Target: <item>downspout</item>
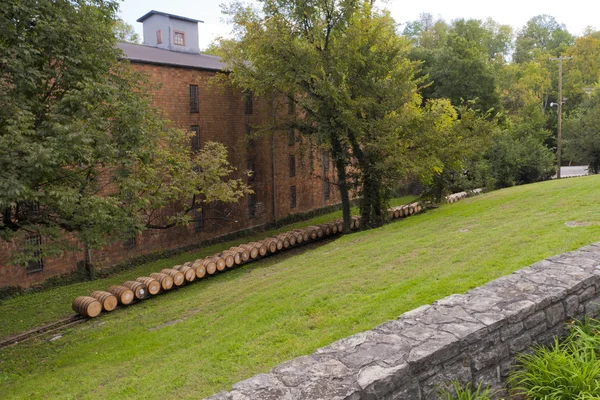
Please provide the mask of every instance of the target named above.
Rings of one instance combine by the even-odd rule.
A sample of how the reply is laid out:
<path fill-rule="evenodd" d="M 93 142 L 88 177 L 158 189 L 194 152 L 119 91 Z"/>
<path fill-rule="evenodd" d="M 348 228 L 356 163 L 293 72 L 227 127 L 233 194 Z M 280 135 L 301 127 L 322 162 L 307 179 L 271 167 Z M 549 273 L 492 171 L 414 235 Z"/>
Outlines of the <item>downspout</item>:
<path fill-rule="evenodd" d="M 275 160 L 275 129 L 274 131 L 275 123 L 275 108 L 274 106 L 275 96 L 273 93 L 272 98 L 272 138 L 271 142 L 272 158 L 272 207 L 273 221 L 276 225 L 277 221 L 276 202 L 277 198 L 276 193 L 276 184 L 275 167 L 276 169 Z"/>

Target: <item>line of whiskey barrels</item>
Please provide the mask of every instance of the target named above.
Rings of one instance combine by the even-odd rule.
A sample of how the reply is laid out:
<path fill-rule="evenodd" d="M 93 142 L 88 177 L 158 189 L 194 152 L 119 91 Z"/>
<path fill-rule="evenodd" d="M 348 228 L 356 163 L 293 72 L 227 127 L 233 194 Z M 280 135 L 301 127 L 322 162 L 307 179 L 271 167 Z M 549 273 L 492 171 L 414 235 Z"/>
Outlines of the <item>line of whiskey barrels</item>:
<path fill-rule="evenodd" d="M 285 249 L 325 237 L 343 233 L 343 220 L 339 219 L 327 223 L 283 232 L 262 240 L 247 243 L 232 247 L 217 254 L 162 270 L 158 273 L 152 273 L 146 277 L 140 277 L 133 281 L 127 281 L 120 285 L 112 286 L 106 291 L 95 291 L 89 296 L 79 296 L 73 302 L 72 306 L 74 311 L 84 316 L 95 317 L 103 311 L 113 311 L 118 304 L 125 305 L 132 304 L 135 299 L 142 300 L 151 295 L 155 295 L 162 291 L 167 291 L 193 281 L 237 265 L 272 254 Z M 422 205 L 417 202 L 388 209 L 388 214 L 392 219 L 403 218 L 422 211 Z M 451 203 L 470 196 L 466 191 L 447 196 L 447 201 Z M 351 220 L 351 230 L 358 230 L 361 226 L 361 216 L 353 216 Z M 471 192 L 475 194 L 481 193 L 481 189 L 476 189 Z"/>

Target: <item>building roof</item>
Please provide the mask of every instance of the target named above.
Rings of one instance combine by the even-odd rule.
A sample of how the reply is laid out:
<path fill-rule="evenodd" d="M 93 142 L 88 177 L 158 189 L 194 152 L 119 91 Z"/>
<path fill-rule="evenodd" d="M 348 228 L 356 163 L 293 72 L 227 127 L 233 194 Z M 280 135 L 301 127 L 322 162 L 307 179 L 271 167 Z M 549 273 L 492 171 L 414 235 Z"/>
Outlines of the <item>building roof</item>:
<path fill-rule="evenodd" d="M 226 69 L 225 63 L 221 62 L 220 57 L 197 53 L 188 53 L 175 51 L 171 51 L 154 47 L 121 42 L 116 45 L 123 51 L 125 58 L 134 63 L 140 63 L 180 67 L 216 71 L 221 71 Z"/>
<path fill-rule="evenodd" d="M 139 18 L 138 18 L 136 22 L 143 22 L 147 19 L 153 15 L 160 15 L 175 19 L 181 20 L 183 21 L 199 23 L 203 23 L 204 21 L 194 19 L 176 15 L 158 11 L 154 10 L 152 10 Z"/>

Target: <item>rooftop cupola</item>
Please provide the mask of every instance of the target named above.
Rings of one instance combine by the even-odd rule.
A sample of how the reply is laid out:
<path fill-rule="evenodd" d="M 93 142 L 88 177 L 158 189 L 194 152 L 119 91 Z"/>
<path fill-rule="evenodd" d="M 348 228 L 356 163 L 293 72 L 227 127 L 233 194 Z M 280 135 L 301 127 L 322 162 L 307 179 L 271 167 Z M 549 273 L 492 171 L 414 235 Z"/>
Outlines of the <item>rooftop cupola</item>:
<path fill-rule="evenodd" d="M 199 44 L 198 23 L 203 23 L 203 21 L 189 18 L 152 10 L 136 21 L 143 23 L 143 29 L 144 45 L 174 51 L 193 53 L 199 53 Z"/>

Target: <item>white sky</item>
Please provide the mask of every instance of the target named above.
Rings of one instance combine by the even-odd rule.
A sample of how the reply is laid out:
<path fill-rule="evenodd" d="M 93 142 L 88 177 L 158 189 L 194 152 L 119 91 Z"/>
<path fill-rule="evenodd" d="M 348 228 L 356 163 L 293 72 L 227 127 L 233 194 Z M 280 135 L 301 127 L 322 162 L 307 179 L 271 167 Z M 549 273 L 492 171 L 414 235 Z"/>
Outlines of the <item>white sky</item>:
<path fill-rule="evenodd" d="M 502 24 L 508 24 L 518 29 L 534 16 L 542 14 L 553 15 L 559 23 L 564 23 L 571 34 L 580 35 L 586 26 L 600 27 L 600 0 L 499 0 L 432 0 L 418 1 L 390 0 L 384 3 L 379 1 L 380 8 L 388 8 L 398 24 L 418 19 L 419 15 L 424 12 L 440 17 L 448 21 L 458 18 L 466 18 L 485 19 L 489 17 Z M 229 0 L 124 0 L 121 5 L 120 17 L 130 24 L 131 23 L 142 38 L 142 24 L 135 21 L 150 10 L 156 10 L 196 19 L 203 20 L 205 24 L 199 24 L 200 48 L 204 48 L 216 37 L 220 35 L 226 36 L 232 29 L 222 19 L 219 3 L 229 3 Z"/>

